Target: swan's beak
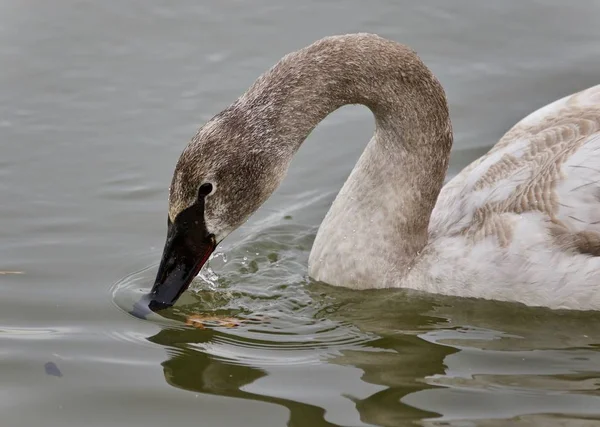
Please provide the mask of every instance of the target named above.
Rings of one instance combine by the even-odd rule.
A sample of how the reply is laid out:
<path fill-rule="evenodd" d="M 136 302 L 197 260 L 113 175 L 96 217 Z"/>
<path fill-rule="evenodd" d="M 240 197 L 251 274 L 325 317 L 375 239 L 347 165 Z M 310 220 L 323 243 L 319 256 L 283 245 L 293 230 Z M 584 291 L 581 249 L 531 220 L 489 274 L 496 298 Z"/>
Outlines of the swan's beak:
<path fill-rule="evenodd" d="M 150 294 L 149 308 L 153 311 L 161 310 L 172 306 L 187 288 L 206 262 L 216 247 L 215 237 L 207 232 L 203 221 L 176 221 L 172 225 L 169 221 L 167 237 L 161 261 L 154 285 Z"/>

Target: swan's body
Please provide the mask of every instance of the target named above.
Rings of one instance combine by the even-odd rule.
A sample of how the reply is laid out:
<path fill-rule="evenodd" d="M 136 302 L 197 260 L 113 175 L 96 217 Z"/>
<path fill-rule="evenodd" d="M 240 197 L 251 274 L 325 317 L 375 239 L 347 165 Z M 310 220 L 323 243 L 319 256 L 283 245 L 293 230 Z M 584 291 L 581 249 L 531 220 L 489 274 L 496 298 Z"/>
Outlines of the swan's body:
<path fill-rule="evenodd" d="M 373 110 L 377 125 L 375 134 L 322 222 L 310 255 L 309 275 L 332 285 L 360 288 L 404 287 L 442 294 L 520 302 L 529 305 L 571 309 L 600 309 L 600 85 L 559 100 L 531 114 L 510 130 L 490 152 L 470 165 L 442 188 L 452 142 L 451 126 L 443 88 L 416 55 L 406 47 L 370 34 L 330 37 L 289 55 L 257 80 L 247 93 L 203 127 L 182 154 L 174 175 L 170 197 L 170 219 L 175 225 L 169 235 L 191 236 L 189 218 L 202 216 L 202 230 L 194 233 L 220 241 L 250 216 L 281 182 L 291 158 L 307 135 L 327 115 L 344 104 L 361 103 Z M 152 295 L 162 302 L 160 291 L 173 274 L 161 267 Z M 214 194 L 197 197 L 198 186 L 209 181 L 215 184 Z M 166 246 L 164 256 L 175 258 Z"/>
<path fill-rule="evenodd" d="M 399 272 L 391 265 L 382 265 L 379 257 L 359 260 L 358 266 L 326 261 L 322 267 L 318 258 L 321 253 L 341 254 L 350 250 L 361 250 L 344 244 L 358 226 L 343 212 L 330 211 L 327 218 L 332 218 L 331 224 L 324 222 L 311 253 L 310 276 L 332 283 L 334 278 L 360 274 L 360 264 L 370 271 L 359 280 L 346 282 L 353 288 L 383 287 L 403 287 L 441 294 L 521 302 L 530 305 L 574 309 L 600 309 L 600 85 L 552 103 L 531 114 L 516 125 L 485 155 L 471 164 L 442 188 L 431 216 L 427 243 L 416 255 L 411 266 Z M 372 235 L 386 240 L 386 236 L 378 235 L 375 224 L 370 226 Z M 343 238 L 332 239 L 332 234 L 343 234 Z"/>
<path fill-rule="evenodd" d="M 466 168 L 442 189 L 431 218 L 429 242 L 422 253 L 421 259 L 402 285 L 431 292 L 519 302 L 529 305 L 571 309 L 600 309 L 600 85 L 555 102 L 531 114 L 516 125 L 485 155 Z"/>

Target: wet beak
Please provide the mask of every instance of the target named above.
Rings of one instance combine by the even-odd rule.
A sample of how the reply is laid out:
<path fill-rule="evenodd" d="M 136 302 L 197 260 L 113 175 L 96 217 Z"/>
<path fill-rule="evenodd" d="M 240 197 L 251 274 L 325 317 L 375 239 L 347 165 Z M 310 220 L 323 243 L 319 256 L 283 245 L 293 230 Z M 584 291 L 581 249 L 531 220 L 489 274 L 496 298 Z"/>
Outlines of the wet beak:
<path fill-rule="evenodd" d="M 172 306 L 187 288 L 206 262 L 217 245 L 214 236 L 206 232 L 203 222 L 199 225 L 195 222 L 179 223 L 176 220 L 173 224 L 169 223 L 167 238 L 158 272 L 150 296 L 149 308 L 153 311 L 161 310 Z"/>

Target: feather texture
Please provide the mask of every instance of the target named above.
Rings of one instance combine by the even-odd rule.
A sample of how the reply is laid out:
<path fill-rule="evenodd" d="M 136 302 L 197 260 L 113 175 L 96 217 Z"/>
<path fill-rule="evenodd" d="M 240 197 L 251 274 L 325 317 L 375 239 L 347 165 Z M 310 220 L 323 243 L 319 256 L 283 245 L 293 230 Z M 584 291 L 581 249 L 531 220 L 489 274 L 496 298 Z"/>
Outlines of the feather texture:
<path fill-rule="evenodd" d="M 430 222 L 430 242 L 418 270 L 421 275 L 429 276 L 428 280 L 415 277 L 407 281 L 408 286 L 441 293 L 522 302 L 526 304 L 571 309 L 600 309 L 600 179 L 600 85 L 566 97 L 536 111 L 519 122 L 485 155 L 468 166 L 442 189 Z"/>

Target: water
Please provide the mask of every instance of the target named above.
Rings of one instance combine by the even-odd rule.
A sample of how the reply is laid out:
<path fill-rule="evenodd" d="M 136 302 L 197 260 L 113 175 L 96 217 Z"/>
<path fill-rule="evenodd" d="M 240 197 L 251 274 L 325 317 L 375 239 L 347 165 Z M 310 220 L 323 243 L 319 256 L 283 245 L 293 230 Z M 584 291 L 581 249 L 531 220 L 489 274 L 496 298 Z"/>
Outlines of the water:
<path fill-rule="evenodd" d="M 307 259 L 318 225 L 374 129 L 366 109 L 347 106 L 317 128 L 295 158 L 287 181 L 250 222 L 225 241 L 209 270 L 167 315 L 139 321 L 122 310 L 150 287 L 165 237 L 167 191 L 175 161 L 198 126 L 232 101 L 282 55 L 329 34 L 369 30 L 414 46 L 447 89 L 456 136 L 450 175 L 484 152 L 512 123 L 541 105 L 599 82 L 600 58 L 599 2 L 501 2 L 311 1 L 88 1 L 0 0 L 0 219 L 0 269 L 24 273 L 0 275 L 0 406 L 3 426 L 152 426 L 175 425 L 232 426 L 398 426 L 420 424 L 431 426 L 600 425 L 600 315 L 524 308 L 516 305 L 429 296 L 400 291 L 354 292 L 311 282 L 306 276 Z M 184 325 L 185 316 L 203 315 L 214 319 L 202 328 Z M 238 326 L 217 319 L 234 317 Z"/>

